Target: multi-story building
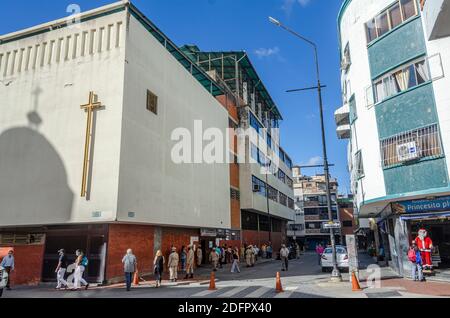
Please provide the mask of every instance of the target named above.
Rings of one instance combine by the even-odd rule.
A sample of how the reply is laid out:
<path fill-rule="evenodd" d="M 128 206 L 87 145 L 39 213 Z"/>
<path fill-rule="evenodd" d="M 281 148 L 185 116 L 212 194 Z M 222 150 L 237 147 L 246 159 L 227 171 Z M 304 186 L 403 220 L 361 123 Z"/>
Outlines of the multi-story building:
<path fill-rule="evenodd" d="M 355 197 L 355 212 L 361 218 L 371 218 L 375 229 L 381 229 L 376 235 L 377 248 L 383 247 L 390 265 L 400 274 L 409 275 L 410 265 L 406 255 L 410 241 L 416 237 L 419 227 L 427 229 L 437 248 L 434 252 L 439 255 L 443 263 L 450 264 L 450 250 L 447 245 L 450 228 L 448 209 L 450 201 L 449 167 L 450 131 L 450 80 L 448 76 L 450 69 L 450 0 L 345 0 L 339 13 L 338 21 L 340 40 L 343 106 L 335 112 L 339 138 L 348 139 L 348 158 L 352 181 L 352 191 Z"/>
<path fill-rule="evenodd" d="M 232 193 L 236 193 L 231 202 L 231 223 L 233 232 L 240 233 L 240 237 L 243 244 L 256 244 L 260 246 L 269 242 L 273 244 L 274 250 L 278 250 L 286 239 L 287 221 L 292 219 L 294 214 L 294 202 L 292 174 L 292 161 L 281 146 L 279 131 L 280 123 L 282 116 L 246 53 L 242 51 L 219 51 L 215 52 L 201 51 L 196 45 L 186 45 L 180 49 L 195 63 L 208 73 L 227 94 L 218 100 L 229 110 L 229 127 L 247 132 L 243 137 L 236 136 L 236 141 L 230 151 L 230 157 L 235 158 L 230 169 Z"/>
<path fill-rule="evenodd" d="M 166 256 L 173 246 L 201 245 L 205 256 L 213 245 L 225 242 L 239 245 L 245 242 L 252 244 L 272 240 L 275 248 L 285 240 L 286 223 L 293 205 L 293 195 L 289 180 L 291 161 L 279 145 L 278 130 L 270 130 L 261 143 L 271 145 L 271 152 L 258 153 L 259 164 L 237 164 L 237 159 L 229 160 L 228 153 L 237 154 L 237 146 L 225 140 L 238 138 L 227 128 L 249 126 L 263 135 L 263 127 L 276 127 L 281 116 L 247 57 L 238 60 L 236 86 L 221 80 L 177 46 L 129 1 L 122 1 L 80 14 L 78 23 L 73 24 L 71 19 L 61 19 L 9 34 L 0 37 L 0 180 L 0 255 L 13 247 L 16 255 L 16 272 L 13 279 L 16 284 L 53 280 L 58 249 L 65 248 L 71 261 L 77 248 L 85 251 L 90 261 L 86 275 L 92 282 L 111 282 L 123 279 L 121 257 L 131 247 L 139 260 L 139 270 L 143 275 L 152 273 L 154 254 L 160 249 Z M 281 158 L 276 167 L 278 176 L 258 174 L 260 165 L 275 156 Z M 245 103 L 250 97 L 243 94 L 246 85 L 252 85 L 258 111 Z M 269 189 L 269 210 L 265 208 L 265 189 Z M 203 156 L 208 148 L 213 155 L 213 163 Z M 250 140 L 244 138 L 245 150 L 251 151 Z M 254 180 L 259 180 L 259 191 L 255 193 Z M 224 158 L 217 158 L 221 152 Z"/>
<path fill-rule="evenodd" d="M 329 244 L 330 239 L 329 230 L 322 227 L 323 223 L 329 221 L 327 201 L 325 175 L 310 176 L 302 175 L 300 167 L 294 167 L 294 186 L 296 206 L 298 207 L 298 217 L 292 225 L 296 228 L 304 228 L 304 244 L 306 248 L 311 250 L 315 248 L 317 244 Z M 339 221 L 339 217 L 337 209 L 337 200 L 338 184 L 336 179 L 330 178 L 331 202 L 333 217 L 333 221 Z M 335 230 L 335 236 L 337 244 L 341 241 L 341 235 L 340 230 Z M 301 226 L 301 223 L 304 219 L 304 226 Z M 293 236 L 293 230 L 288 233 Z"/>

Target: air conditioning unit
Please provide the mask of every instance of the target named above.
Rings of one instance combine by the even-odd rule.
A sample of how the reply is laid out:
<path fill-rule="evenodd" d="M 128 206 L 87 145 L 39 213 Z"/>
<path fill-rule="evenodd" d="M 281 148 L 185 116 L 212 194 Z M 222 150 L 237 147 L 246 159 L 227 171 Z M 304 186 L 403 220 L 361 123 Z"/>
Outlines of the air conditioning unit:
<path fill-rule="evenodd" d="M 400 162 L 404 162 L 416 159 L 419 157 L 419 154 L 416 143 L 415 141 L 414 141 L 406 143 L 397 145 L 397 153 L 398 159 Z"/>
<path fill-rule="evenodd" d="M 254 184 L 253 187 L 253 192 L 260 192 L 261 188 L 260 185 L 256 184 Z"/>

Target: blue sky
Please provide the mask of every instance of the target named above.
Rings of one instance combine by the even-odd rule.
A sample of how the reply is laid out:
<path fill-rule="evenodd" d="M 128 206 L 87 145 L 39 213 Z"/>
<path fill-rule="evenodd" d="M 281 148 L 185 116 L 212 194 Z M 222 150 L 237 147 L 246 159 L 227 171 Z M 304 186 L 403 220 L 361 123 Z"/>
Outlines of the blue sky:
<path fill-rule="evenodd" d="M 337 140 L 333 115 L 335 109 L 341 105 L 339 59 L 336 19 L 342 0 L 137 0 L 133 0 L 135 5 L 178 45 L 189 44 L 196 44 L 203 50 L 245 50 L 249 55 L 260 76 L 277 104 L 284 118 L 281 128 L 282 145 L 296 164 L 314 164 L 321 163 L 322 155 L 317 95 L 315 91 L 289 94 L 284 92 L 289 89 L 316 85 L 312 48 L 268 22 L 268 16 L 273 16 L 303 35 L 315 41 L 319 48 L 322 81 L 327 87 L 324 92 L 324 101 L 329 161 L 337 166 L 331 169 L 333 175 L 339 179 L 341 193 L 349 192 L 349 179 L 347 168 L 346 142 Z M 69 4 L 76 3 L 84 11 L 115 1 L 111 0 L 42 0 L 38 1 L 17 0 L 2 2 L 0 13 L 0 34 L 4 34 L 51 20 L 67 16 L 66 9 Z M 320 173 L 322 169 L 308 169 L 303 172 L 309 174 Z"/>

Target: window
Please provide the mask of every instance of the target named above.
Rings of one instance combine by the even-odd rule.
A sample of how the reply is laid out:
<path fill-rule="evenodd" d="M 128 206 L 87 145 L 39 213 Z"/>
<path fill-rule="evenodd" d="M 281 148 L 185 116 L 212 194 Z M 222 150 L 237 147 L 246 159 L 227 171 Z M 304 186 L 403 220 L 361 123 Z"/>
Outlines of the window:
<path fill-rule="evenodd" d="M 416 15 L 417 14 L 416 7 L 416 0 L 400 0 L 401 4 L 404 18 L 406 20 Z"/>
<path fill-rule="evenodd" d="M 412 88 L 431 80 L 431 77 L 427 63 L 428 59 L 421 58 L 423 59 L 405 65 L 400 68 L 393 71 L 374 81 L 374 86 L 375 101 L 378 103 L 401 92 Z"/>
<path fill-rule="evenodd" d="M 286 184 L 291 188 L 293 188 L 293 183 L 292 179 L 286 176 Z"/>
<path fill-rule="evenodd" d="M 285 206 L 287 206 L 288 202 L 287 201 L 288 197 L 284 194 L 280 192 L 279 193 L 279 203 Z"/>
<path fill-rule="evenodd" d="M 376 17 L 377 32 L 378 36 L 379 37 L 383 35 L 389 31 L 389 22 L 387 12 L 385 12 Z"/>
<path fill-rule="evenodd" d="M 268 133 L 267 136 L 267 142 L 268 148 L 272 148 L 272 139 L 270 135 Z"/>
<path fill-rule="evenodd" d="M 232 188 L 230 190 L 230 197 L 232 200 L 236 200 L 239 201 L 240 199 L 240 191 Z"/>
<path fill-rule="evenodd" d="M 355 168 L 356 178 L 360 179 L 360 178 L 364 177 L 364 169 L 363 164 L 362 155 L 361 151 L 358 151 L 355 155 Z"/>
<path fill-rule="evenodd" d="M 272 223 L 272 231 L 275 232 L 281 232 L 282 224 L 280 220 L 275 219 L 271 219 Z"/>
<path fill-rule="evenodd" d="M 366 28 L 367 42 L 369 43 L 378 38 L 382 36 L 411 18 L 418 14 L 416 6 L 416 0 L 396 0 L 392 6 L 382 12 L 374 18 L 370 20 L 366 23 Z"/>
<path fill-rule="evenodd" d="M 268 216 L 260 215 L 258 216 L 259 220 L 259 230 L 262 231 L 266 231 L 266 232 L 270 231 L 270 224 Z"/>
<path fill-rule="evenodd" d="M 288 198 L 288 208 L 292 209 L 296 208 L 294 206 L 294 200 L 290 198 Z"/>
<path fill-rule="evenodd" d="M 389 14 L 391 23 L 391 27 L 394 28 L 401 24 L 402 22 L 402 15 L 399 2 L 390 9 L 389 10 Z"/>
<path fill-rule="evenodd" d="M 433 157 L 442 155 L 442 148 L 440 136 L 437 123 L 430 126 L 414 130 L 388 138 L 381 141 L 381 149 L 383 166 L 388 167 L 408 161 L 422 158 Z"/>
<path fill-rule="evenodd" d="M 252 159 L 256 161 L 256 162 L 260 162 L 258 160 L 258 149 L 252 142 L 251 145 L 251 155 Z"/>
<path fill-rule="evenodd" d="M 257 184 L 259 187 L 259 191 L 254 193 L 257 193 L 263 196 L 266 196 L 267 194 L 266 187 L 266 183 L 259 179 L 254 176 L 252 176 L 252 183 L 254 188 Z"/>
<path fill-rule="evenodd" d="M 347 71 L 349 68 L 351 64 L 351 60 L 350 49 L 349 43 L 347 43 L 345 49 L 344 48 L 344 53 L 343 58 L 341 62 L 341 70 Z"/>
<path fill-rule="evenodd" d="M 245 230 L 258 230 L 258 218 L 257 214 L 252 213 L 244 211 L 242 211 L 241 217 L 242 225 L 242 229 Z"/>
<path fill-rule="evenodd" d="M 147 109 L 156 115 L 158 114 L 158 97 L 149 90 L 147 90 L 147 104 L 146 102 Z"/>
<path fill-rule="evenodd" d="M 279 180 L 280 180 L 284 183 L 286 183 L 286 175 L 280 168 L 278 171 L 278 176 Z"/>
<path fill-rule="evenodd" d="M 278 191 L 274 188 L 270 186 L 268 186 L 268 191 L 269 199 L 271 199 L 273 201 L 278 202 Z"/>

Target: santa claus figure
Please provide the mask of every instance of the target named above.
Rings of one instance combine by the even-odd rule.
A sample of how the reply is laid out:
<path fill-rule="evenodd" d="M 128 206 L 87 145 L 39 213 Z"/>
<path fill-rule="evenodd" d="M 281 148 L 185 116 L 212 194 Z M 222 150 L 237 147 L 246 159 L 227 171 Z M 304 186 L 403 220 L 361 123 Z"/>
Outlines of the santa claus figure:
<path fill-rule="evenodd" d="M 418 231 L 418 235 L 415 240 L 418 247 L 421 253 L 422 261 L 424 270 L 432 270 L 432 257 L 433 243 L 426 230 L 425 229 L 421 229 Z"/>

